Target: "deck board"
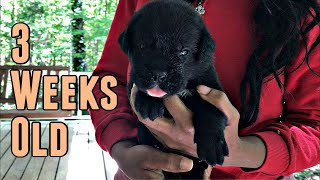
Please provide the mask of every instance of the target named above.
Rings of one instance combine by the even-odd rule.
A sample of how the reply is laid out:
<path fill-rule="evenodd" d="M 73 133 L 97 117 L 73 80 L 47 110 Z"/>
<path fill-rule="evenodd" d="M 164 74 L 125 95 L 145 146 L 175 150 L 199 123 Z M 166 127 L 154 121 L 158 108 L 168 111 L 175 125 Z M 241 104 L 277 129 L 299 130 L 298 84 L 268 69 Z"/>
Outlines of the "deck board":
<path fill-rule="evenodd" d="M 0 142 L 7 136 L 9 135 L 10 137 L 10 132 L 11 128 L 10 124 L 5 124 L 1 126 L 0 133 Z"/>
<path fill-rule="evenodd" d="M 92 125 L 89 128 L 88 126 L 89 132 L 88 142 L 89 150 L 89 164 L 90 170 L 89 168 L 90 173 L 95 174 L 95 178 L 101 180 L 106 179 L 106 173 L 105 169 L 103 156 L 103 152 L 99 146 L 95 142 L 95 140 L 94 129 Z"/>
<path fill-rule="evenodd" d="M 11 151 L 10 147 L 11 143 L 11 135 L 9 131 L 4 137 L 0 143 L 1 143 L 0 146 L 0 158 L 2 158 L 2 157 L 6 152 L 7 151 Z M 11 126 L 6 125 L 6 128 L 9 127 L 11 128 Z"/>
<path fill-rule="evenodd" d="M 106 174 L 107 179 L 111 180 L 114 179 L 114 175 L 115 175 L 118 169 L 118 167 L 116 161 L 110 157 L 109 153 L 104 151 L 103 154 L 104 161 Z"/>
<path fill-rule="evenodd" d="M 30 160 L 31 156 L 31 153 L 28 154 L 28 155 L 23 158 L 15 158 L 14 162 L 7 173 L 3 179 L 4 180 L 11 180 L 20 179 L 23 174 L 25 170 L 25 168 L 28 164 Z"/>
<path fill-rule="evenodd" d="M 32 157 L 22 177 L 21 176 L 21 180 L 37 180 L 38 177 L 41 170 L 41 168 L 45 158 L 43 157 Z"/>
<path fill-rule="evenodd" d="M 29 152 L 30 153 L 26 156 L 22 158 L 15 158 L 13 163 L 10 167 L 6 173 L 6 174 L 3 179 L 6 180 L 21 179 L 21 178 L 27 167 L 30 161 L 31 157 L 31 153 Z M 10 144 L 9 142 L 9 147 L 7 151 L 11 152 Z"/>
<path fill-rule="evenodd" d="M 58 163 L 60 158 L 58 157 L 50 157 L 50 155 L 47 157 L 45 157 L 44 162 L 43 162 L 39 176 L 39 180 L 45 179 L 46 180 L 54 180 L 55 178 L 56 172 L 58 167 Z M 49 148 L 49 129 L 51 128 L 47 128 L 44 133 L 42 138 L 43 140 L 41 143 L 43 148 Z M 51 150 L 48 150 L 48 154 L 49 152 Z"/>
<path fill-rule="evenodd" d="M 68 126 L 68 151 L 66 155 L 60 158 L 58 166 L 58 168 L 55 180 L 65 180 L 68 172 L 68 167 L 69 163 L 68 163 L 70 155 L 70 149 L 72 141 L 72 138 L 74 134 L 74 129 L 70 123 Z"/>
<path fill-rule="evenodd" d="M 37 180 L 39 176 L 40 171 L 44 161 L 45 157 L 31 157 L 31 159 L 29 163 L 26 167 L 25 171 L 21 178 L 23 180 Z M 41 126 L 41 134 L 42 140 L 43 138 L 44 132 L 49 128 L 48 125 L 48 123 L 42 123 Z M 44 148 L 44 146 L 43 139 L 41 142 L 41 147 Z"/>
<path fill-rule="evenodd" d="M 92 173 L 92 168 L 98 168 L 96 167 L 92 167 L 92 166 L 88 142 L 89 142 L 89 131 L 87 127 L 87 124 L 77 124 L 73 126 L 75 132 L 72 141 L 71 150 L 70 148 L 71 153 L 69 159 L 69 168 L 67 176 L 67 179 L 92 179 L 94 175 L 94 179 L 100 180 L 98 179 L 100 178 L 96 178 L 96 174 L 93 174 Z M 100 154 L 96 155 L 94 156 L 100 156 L 98 155 Z"/>
<path fill-rule="evenodd" d="M 113 175 L 117 167 L 116 163 L 110 157 L 107 152 L 103 152 L 96 142 L 94 134 L 94 129 L 90 121 L 75 121 L 69 120 L 64 122 L 68 125 L 68 153 L 62 157 L 31 157 L 31 151 L 26 157 L 20 158 L 16 158 L 11 151 L 11 136 L 10 132 L 11 126 L 9 122 L 1 122 L 0 126 L 1 130 L 0 142 L 0 159 L 1 163 L 0 174 L 0 180 L 14 180 L 18 179 L 25 180 L 60 180 L 91 179 L 100 180 L 113 179 Z M 49 148 L 49 121 L 41 121 L 41 135 L 42 133 L 41 142 L 41 148 Z"/>
<path fill-rule="evenodd" d="M 8 151 L 6 151 L 6 152 L 0 160 L 1 161 L 0 172 L 0 179 L 3 179 L 7 173 L 9 169 L 12 165 L 16 157 L 14 156 L 10 150 Z"/>

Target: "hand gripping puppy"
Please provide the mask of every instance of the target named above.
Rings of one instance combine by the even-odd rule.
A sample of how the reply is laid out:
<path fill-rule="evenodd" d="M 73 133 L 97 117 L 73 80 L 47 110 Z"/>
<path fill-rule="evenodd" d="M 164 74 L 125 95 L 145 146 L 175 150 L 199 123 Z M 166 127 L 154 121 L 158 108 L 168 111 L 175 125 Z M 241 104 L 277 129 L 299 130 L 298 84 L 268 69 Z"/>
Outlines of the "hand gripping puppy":
<path fill-rule="evenodd" d="M 151 121 L 158 117 L 170 115 L 165 108 L 162 98 L 173 95 L 178 95 L 189 109 L 193 112 L 193 123 L 195 131 L 194 141 L 197 145 L 197 152 L 199 159 L 193 158 L 194 163 L 194 167 L 190 172 L 177 174 L 164 172 L 165 178 L 180 178 L 195 179 L 202 178 L 203 172 L 207 167 L 207 163 L 211 165 L 222 164 L 224 160 L 224 156 L 228 155 L 228 148 L 224 138 L 224 131 L 227 119 L 225 115 L 215 107 L 202 99 L 196 90 L 197 85 L 202 84 L 215 89 L 222 91 L 222 87 L 218 79 L 213 63 L 213 55 L 215 44 L 205 26 L 200 15 L 194 10 L 190 4 L 180 0 L 154 0 L 144 6 L 134 14 L 127 27 L 118 39 L 120 46 L 129 58 L 131 67 L 130 74 L 130 79 L 128 85 L 129 98 L 134 83 L 138 89 L 134 105 L 136 110 L 140 114 L 142 118 L 149 118 Z M 138 123 L 138 135 L 139 143 L 153 146 L 165 151 L 169 151 L 157 141 L 142 123 Z"/>

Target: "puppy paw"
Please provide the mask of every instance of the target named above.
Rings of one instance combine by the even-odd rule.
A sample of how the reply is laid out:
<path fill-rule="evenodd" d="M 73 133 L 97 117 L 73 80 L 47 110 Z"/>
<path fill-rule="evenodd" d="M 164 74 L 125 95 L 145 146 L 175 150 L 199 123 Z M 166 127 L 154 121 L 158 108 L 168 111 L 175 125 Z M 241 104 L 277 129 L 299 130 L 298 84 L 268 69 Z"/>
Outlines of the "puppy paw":
<path fill-rule="evenodd" d="M 135 107 L 136 111 L 140 114 L 143 119 L 148 118 L 151 120 L 153 120 L 157 118 L 158 117 L 162 117 L 164 113 L 164 107 L 163 100 L 160 98 L 152 97 L 140 91 L 138 91 L 136 95 L 135 103 Z"/>
<path fill-rule="evenodd" d="M 197 151 L 199 159 L 205 161 L 209 164 L 213 166 L 217 164 L 222 165 L 224 161 L 224 156 L 227 156 L 229 153 L 228 149 L 227 144 L 224 137 L 224 131 L 226 124 L 227 119 L 225 115 L 221 112 L 215 108 L 209 112 L 204 112 L 201 114 L 195 114 L 194 118 L 195 130 L 195 142 L 197 145 Z"/>
<path fill-rule="evenodd" d="M 218 133 L 209 133 L 205 135 L 203 134 L 199 137 L 208 136 L 205 138 L 209 139 L 205 142 L 199 139 L 203 139 L 204 138 L 200 138 L 196 140 L 197 146 L 198 151 L 197 151 L 199 158 L 200 159 L 205 161 L 209 164 L 213 166 L 217 164 L 222 165 L 224 161 L 224 156 L 228 156 L 228 148 L 225 140 L 223 136 L 222 136 Z"/>

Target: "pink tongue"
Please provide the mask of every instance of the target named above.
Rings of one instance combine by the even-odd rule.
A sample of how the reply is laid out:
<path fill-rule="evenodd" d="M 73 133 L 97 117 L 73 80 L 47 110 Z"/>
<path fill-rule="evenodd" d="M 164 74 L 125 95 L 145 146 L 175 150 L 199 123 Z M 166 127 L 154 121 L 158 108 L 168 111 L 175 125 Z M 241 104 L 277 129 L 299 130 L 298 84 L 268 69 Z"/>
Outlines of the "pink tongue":
<path fill-rule="evenodd" d="M 158 87 L 160 86 L 155 86 L 154 88 L 148 89 L 145 91 L 149 94 L 148 95 L 155 97 L 162 97 L 167 94 L 167 93 L 160 88 Z"/>

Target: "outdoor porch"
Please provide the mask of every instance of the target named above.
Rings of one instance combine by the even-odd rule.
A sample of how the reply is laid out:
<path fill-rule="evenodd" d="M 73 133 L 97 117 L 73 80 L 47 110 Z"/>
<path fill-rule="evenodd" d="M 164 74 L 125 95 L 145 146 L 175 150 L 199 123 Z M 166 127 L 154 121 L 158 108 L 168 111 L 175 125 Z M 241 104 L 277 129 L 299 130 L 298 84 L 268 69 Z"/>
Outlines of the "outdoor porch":
<path fill-rule="evenodd" d="M 24 70 L 42 69 L 42 76 L 47 75 L 59 76 L 66 75 L 72 75 L 77 77 L 82 76 L 91 76 L 91 72 L 70 72 L 70 68 L 66 66 L 13 66 L 5 65 L 0 67 L 0 180 L 16 180 L 20 179 L 27 180 L 86 180 L 90 179 L 99 180 L 112 179 L 118 168 L 116 162 L 110 157 L 108 153 L 103 151 L 95 141 L 94 128 L 92 124 L 87 110 L 81 110 L 77 108 L 73 110 L 65 110 L 49 111 L 43 110 L 43 101 L 44 97 L 42 80 L 36 102 L 37 104 L 36 110 L 30 110 L 20 111 L 16 110 L 16 100 L 14 96 L 11 76 L 9 72 L 13 69 Z M 17 116 L 23 116 L 28 118 L 30 122 L 41 122 L 41 148 L 50 148 L 49 122 L 64 122 L 68 128 L 68 151 L 66 155 L 62 157 L 32 157 L 31 152 L 31 145 L 28 155 L 22 158 L 15 157 L 11 150 L 11 125 L 12 119 Z M 60 84 L 52 84 L 59 92 L 57 97 L 52 97 L 52 101 L 57 102 L 61 105 L 62 96 Z M 71 101 L 79 102 L 78 91 L 76 91 L 76 96 L 71 98 Z M 77 84 L 72 85 L 77 87 Z"/>
<path fill-rule="evenodd" d="M 94 133 L 94 128 L 89 119 L 83 120 L 54 120 L 41 120 L 41 148 L 49 148 L 49 122 L 53 121 L 61 121 L 68 125 L 68 137 L 68 153 L 62 157 L 32 157 L 31 152 L 26 156 L 22 158 L 18 158 L 13 155 L 11 151 L 11 121 L 0 121 L 0 160 L 1 164 L 0 179 L 7 180 L 18 180 L 16 179 L 28 180 L 88 180 L 86 179 L 102 180 L 106 179 L 111 180 L 117 170 L 117 166 L 114 160 L 109 155 L 109 154 L 101 150 L 95 140 Z"/>

